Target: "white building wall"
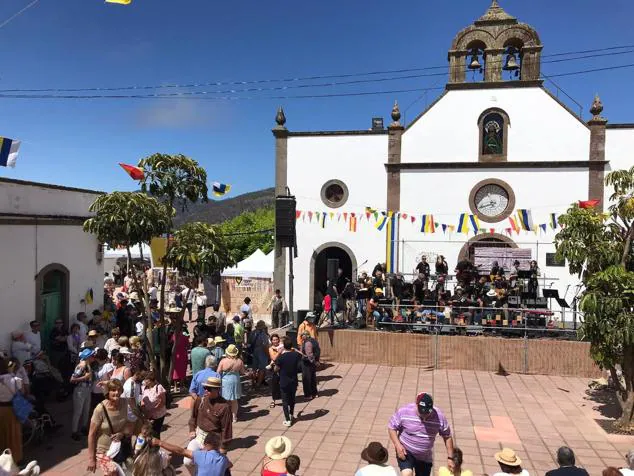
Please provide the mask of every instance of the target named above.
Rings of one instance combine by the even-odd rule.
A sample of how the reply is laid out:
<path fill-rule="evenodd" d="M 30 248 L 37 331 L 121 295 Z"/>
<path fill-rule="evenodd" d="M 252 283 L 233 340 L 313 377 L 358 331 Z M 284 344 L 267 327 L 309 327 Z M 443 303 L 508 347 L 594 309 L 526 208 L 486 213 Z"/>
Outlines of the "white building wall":
<path fill-rule="evenodd" d="M 20 183 L 0 182 L 0 213 L 13 213 L 47 215 L 82 216 L 89 216 L 88 208 L 99 194 L 96 192 L 85 192 L 52 188 L 35 184 L 24 185 Z"/>
<path fill-rule="evenodd" d="M 634 127 L 626 129 L 606 129 L 605 159 L 609 162 L 606 168 L 606 175 L 611 171 L 625 169 L 629 169 L 634 166 Z M 613 188 L 605 186 L 604 195 L 604 203 L 609 204 L 609 198 L 613 192 Z"/>
<path fill-rule="evenodd" d="M 46 266 L 53 263 L 61 263 L 69 269 L 69 309 L 71 322 L 77 312 L 86 310 L 89 312 L 103 305 L 103 265 L 97 262 L 96 255 L 98 243 L 94 236 L 84 233 L 81 226 L 63 225 L 0 225 L 0 243 L 4 244 L 0 249 L 0 259 L 3 271 L 0 275 L 0 306 L 2 314 L 0 321 L 0 348 L 7 349 L 10 341 L 9 333 L 17 329 L 28 329 L 28 322 L 36 318 L 36 274 Z M 89 288 L 93 288 L 94 302 L 86 308 L 81 302 Z"/>
<path fill-rule="evenodd" d="M 336 213 L 349 212 L 363 213 L 365 206 L 386 207 L 386 178 L 384 165 L 387 157 L 387 135 L 349 135 L 344 136 L 324 136 L 290 137 L 288 141 L 288 155 L 287 184 L 297 200 L 297 210 L 335 212 L 335 220 L 327 218 L 326 227 L 322 229 L 313 217 L 313 223 L 308 223 L 308 219 L 297 221 L 298 258 L 294 260 L 294 309 L 307 309 L 309 304 L 310 263 L 314 250 L 327 242 L 339 242 L 353 249 L 358 266 L 367 260 L 371 270 L 375 263 L 385 259 L 385 235 L 372 229 L 373 233 L 366 233 L 361 222 L 356 233 L 349 232 L 346 223 L 336 221 Z M 339 209 L 330 209 L 320 199 L 321 188 L 329 179 L 339 179 L 348 186 L 349 196 L 347 203 Z"/>
<path fill-rule="evenodd" d="M 588 160 L 590 135 L 587 127 L 541 88 L 523 88 L 464 90 L 449 91 L 429 110 L 405 131 L 402 141 L 402 162 L 478 162 L 479 134 L 478 119 L 485 110 L 491 108 L 501 108 L 508 114 L 510 121 L 508 132 L 508 161 L 551 161 Z"/>

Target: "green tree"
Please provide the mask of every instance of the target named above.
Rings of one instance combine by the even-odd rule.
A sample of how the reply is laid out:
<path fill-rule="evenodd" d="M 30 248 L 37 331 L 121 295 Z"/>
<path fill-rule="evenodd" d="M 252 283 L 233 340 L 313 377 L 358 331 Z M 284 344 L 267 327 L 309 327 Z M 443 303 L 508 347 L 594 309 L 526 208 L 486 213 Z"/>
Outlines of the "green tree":
<path fill-rule="evenodd" d="M 570 272 L 580 276 L 585 287 L 580 303 L 580 308 L 584 315 L 584 322 L 580 332 L 582 337 L 591 342 L 591 356 L 602 369 L 608 369 L 617 388 L 617 397 L 623 413 L 615 425 L 622 429 L 631 429 L 633 425 L 634 409 L 634 253 L 632 245 L 634 241 L 634 167 L 628 170 L 614 171 L 606 176 L 606 185 L 613 188 L 614 192 L 610 198 L 612 204 L 605 214 L 595 209 L 584 209 L 574 205 L 558 219 L 562 228 L 555 238 L 558 256 L 567 260 Z M 617 378 L 617 370 L 620 366 L 622 379 Z"/>
<path fill-rule="evenodd" d="M 188 204 L 200 201 L 208 201 L 207 173 L 196 161 L 181 154 L 175 155 L 161 154 L 157 153 L 140 160 L 138 166 L 143 169 L 144 175 L 140 182 L 142 192 L 147 193 L 171 207 L 178 206 L 182 209 L 186 209 Z M 167 260 L 163 259 L 163 271 L 161 280 L 159 309 L 161 324 L 159 338 L 160 343 L 161 379 L 164 384 L 169 379 L 168 371 L 170 366 L 166 361 L 167 349 L 164 321 L 166 284 L 167 276 Z M 166 255 L 170 253 L 171 242 L 170 237 L 174 231 L 173 221 L 170 217 L 169 227 L 166 232 L 168 237 Z"/>
<path fill-rule="evenodd" d="M 199 280 L 205 276 L 209 276 L 215 271 L 219 271 L 235 263 L 225 240 L 217 234 L 213 226 L 206 223 L 194 222 L 184 225 L 174 233 L 173 240 L 166 257 L 168 266 L 177 269 L 180 275 L 198 284 Z"/>
<path fill-rule="evenodd" d="M 274 247 L 274 242 L 272 236 L 272 231 L 274 228 L 274 210 L 271 206 L 253 211 L 244 212 L 236 217 L 224 222 L 217 227 L 217 232 L 223 235 L 227 241 L 230 248 L 234 254 L 236 261 L 240 261 L 254 253 L 257 249 L 261 249 L 267 255 Z M 261 232 L 264 230 L 272 230 L 269 232 Z"/>
<path fill-rule="evenodd" d="M 98 240 L 114 248 L 125 247 L 128 255 L 128 260 L 132 263 L 130 247 L 138 244 L 149 243 L 153 237 L 159 236 L 169 230 L 171 220 L 175 213 L 174 209 L 143 193 L 133 192 L 114 192 L 99 196 L 91 205 L 89 210 L 96 214 L 85 221 L 83 227 L 84 231 L 96 235 Z M 136 289 L 143 289 L 142 312 L 146 315 L 145 310 L 149 308 L 147 289 L 147 281 L 142 273 L 142 284 L 138 283 L 138 276 L 135 269 L 133 276 Z M 152 323 L 149 318 L 147 330 L 151 333 Z M 154 350 L 150 344 L 150 353 L 154 356 Z"/>

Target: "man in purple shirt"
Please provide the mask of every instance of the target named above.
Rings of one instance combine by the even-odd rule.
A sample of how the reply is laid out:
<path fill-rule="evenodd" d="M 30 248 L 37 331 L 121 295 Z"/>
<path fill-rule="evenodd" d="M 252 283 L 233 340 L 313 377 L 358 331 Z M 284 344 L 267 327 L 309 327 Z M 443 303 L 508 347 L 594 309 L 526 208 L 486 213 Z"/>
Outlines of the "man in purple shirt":
<path fill-rule="evenodd" d="M 398 463 L 402 476 L 430 476 L 432 467 L 434 440 L 439 433 L 444 439 L 448 455 L 448 459 L 452 459 L 454 446 L 449 424 L 445 416 L 438 408 L 434 407 L 432 396 L 424 392 L 417 395 L 416 401 L 401 408 L 392 416 L 388 425 L 388 433 L 396 451 Z"/>

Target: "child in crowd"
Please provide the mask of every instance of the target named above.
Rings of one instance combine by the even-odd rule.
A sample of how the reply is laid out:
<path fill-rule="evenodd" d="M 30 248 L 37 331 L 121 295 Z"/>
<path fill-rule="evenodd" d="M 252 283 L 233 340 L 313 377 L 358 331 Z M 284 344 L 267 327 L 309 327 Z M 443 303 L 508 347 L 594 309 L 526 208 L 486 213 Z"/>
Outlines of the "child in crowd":
<path fill-rule="evenodd" d="M 299 456 L 292 454 L 287 457 L 286 462 L 286 470 L 288 476 L 295 476 L 299 470 L 301 462 Z"/>

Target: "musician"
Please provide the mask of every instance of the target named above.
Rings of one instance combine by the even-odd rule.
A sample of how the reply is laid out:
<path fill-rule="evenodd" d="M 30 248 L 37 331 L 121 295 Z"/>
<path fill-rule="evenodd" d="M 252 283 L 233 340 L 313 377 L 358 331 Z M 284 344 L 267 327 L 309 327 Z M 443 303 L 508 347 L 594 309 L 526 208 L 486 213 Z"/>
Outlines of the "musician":
<path fill-rule="evenodd" d="M 529 269 L 530 273 L 530 277 L 528 283 L 528 291 L 534 299 L 537 297 L 538 291 L 538 279 L 541 273 L 536 261 L 531 259 Z"/>
<path fill-rule="evenodd" d="M 435 271 L 437 275 L 442 276 L 446 276 L 448 273 L 448 265 L 443 255 L 438 255 L 436 260 L 435 267 Z"/>
<path fill-rule="evenodd" d="M 455 269 L 456 274 L 456 278 L 459 284 L 464 285 L 470 283 L 473 278 L 477 273 L 477 268 L 467 258 L 458 262 Z"/>
<path fill-rule="evenodd" d="M 338 294 L 342 294 L 347 284 L 350 280 L 344 275 L 343 270 L 342 268 L 338 268 L 337 278 L 336 279 L 335 284 Z"/>
<path fill-rule="evenodd" d="M 454 295 L 451 301 L 452 309 L 452 316 L 454 319 L 460 316 L 460 315 L 464 315 L 466 323 L 472 324 L 473 313 L 471 313 L 469 307 L 473 306 L 475 303 L 469 299 L 467 295 L 464 294 L 464 289 L 460 286 L 456 286 Z"/>
<path fill-rule="evenodd" d="M 419 273 L 416 279 L 414 280 L 413 285 L 414 293 L 414 297 L 418 302 L 422 302 L 424 298 L 424 292 L 427 288 L 427 284 L 423 273 Z"/>
<path fill-rule="evenodd" d="M 362 271 L 358 278 L 358 282 L 361 286 L 363 289 L 365 286 L 366 282 L 368 278 L 368 274 L 366 271 Z"/>
<path fill-rule="evenodd" d="M 503 267 L 499 266 L 498 261 L 493 261 L 492 263 L 490 275 L 492 276 L 491 280 L 493 281 L 495 277 L 500 276 L 504 276 L 504 271 Z"/>
<path fill-rule="evenodd" d="M 517 282 L 519 274 L 520 268 L 520 262 L 517 260 L 515 260 L 511 268 L 509 279 L 509 286 L 511 290 L 514 290 L 517 286 Z"/>
<path fill-rule="evenodd" d="M 383 272 L 379 270 L 377 270 L 374 275 L 374 278 L 372 282 L 372 286 L 375 290 L 378 289 L 383 289 L 385 285 L 385 283 L 383 277 Z"/>
<path fill-rule="evenodd" d="M 425 255 L 421 256 L 421 260 L 416 267 L 414 274 L 423 275 L 424 281 L 425 289 L 427 289 L 430 276 L 430 266 Z"/>
<path fill-rule="evenodd" d="M 380 271 L 382 275 L 384 272 L 385 274 L 385 265 L 380 263 L 377 263 L 374 268 L 372 274 L 372 276 L 376 276 L 377 271 Z"/>
<path fill-rule="evenodd" d="M 378 311 L 378 297 L 373 296 L 367 301 L 366 313 L 366 326 L 372 326 L 375 320 L 377 320 L 380 318 L 380 314 Z"/>

